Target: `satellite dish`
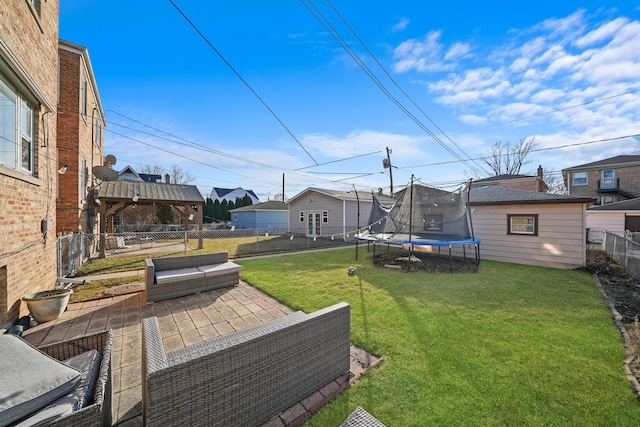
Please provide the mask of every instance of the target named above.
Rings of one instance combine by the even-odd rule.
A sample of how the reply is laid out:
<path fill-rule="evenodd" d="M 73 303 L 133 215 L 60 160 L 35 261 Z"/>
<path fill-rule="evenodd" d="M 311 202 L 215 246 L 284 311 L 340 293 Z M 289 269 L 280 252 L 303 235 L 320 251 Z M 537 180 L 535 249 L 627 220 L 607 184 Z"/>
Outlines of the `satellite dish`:
<path fill-rule="evenodd" d="M 110 154 L 105 157 L 105 164 L 108 166 L 112 166 L 116 164 L 116 160 L 117 161 L 115 156 L 111 154 Z"/>
<path fill-rule="evenodd" d="M 116 171 L 107 166 L 95 166 L 92 170 L 94 176 L 98 179 L 105 181 L 114 181 L 118 179 L 119 175 Z"/>

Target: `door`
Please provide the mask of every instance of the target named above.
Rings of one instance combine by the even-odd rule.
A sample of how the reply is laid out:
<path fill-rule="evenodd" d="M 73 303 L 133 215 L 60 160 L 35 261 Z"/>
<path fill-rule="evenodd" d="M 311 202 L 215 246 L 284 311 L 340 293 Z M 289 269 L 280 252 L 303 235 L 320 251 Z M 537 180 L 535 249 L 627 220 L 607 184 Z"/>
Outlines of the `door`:
<path fill-rule="evenodd" d="M 313 237 L 320 236 L 321 232 L 320 228 L 321 220 L 320 212 L 307 212 L 307 236 Z"/>
<path fill-rule="evenodd" d="M 611 169 L 607 170 L 602 170 L 601 173 L 601 183 L 600 188 L 603 189 L 613 189 L 617 188 L 617 183 L 615 177 L 615 170 Z"/>

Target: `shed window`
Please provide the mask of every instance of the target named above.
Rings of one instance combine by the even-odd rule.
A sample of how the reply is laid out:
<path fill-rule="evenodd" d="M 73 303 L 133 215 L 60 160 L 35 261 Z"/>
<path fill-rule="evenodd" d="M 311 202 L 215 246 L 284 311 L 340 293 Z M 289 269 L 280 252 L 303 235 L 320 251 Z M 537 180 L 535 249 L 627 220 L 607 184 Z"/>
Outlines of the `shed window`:
<path fill-rule="evenodd" d="M 538 235 L 538 214 L 532 214 L 530 215 L 507 215 L 508 229 L 506 234 L 534 235 Z"/>
<path fill-rule="evenodd" d="M 588 184 L 587 179 L 587 172 L 575 172 L 573 175 L 573 185 L 586 185 Z"/>
<path fill-rule="evenodd" d="M 323 210 L 322 213 L 322 222 L 324 223 L 328 223 L 328 210 Z"/>
<path fill-rule="evenodd" d="M 305 216 L 304 211 L 299 211 L 299 222 L 304 223 L 305 221 Z"/>
<path fill-rule="evenodd" d="M 238 214 L 233 214 L 233 220 L 236 221 L 238 220 Z"/>
<path fill-rule="evenodd" d="M 442 215 L 437 214 L 435 215 L 427 215 L 423 218 L 424 224 L 424 229 L 427 231 L 442 231 L 443 217 Z"/>

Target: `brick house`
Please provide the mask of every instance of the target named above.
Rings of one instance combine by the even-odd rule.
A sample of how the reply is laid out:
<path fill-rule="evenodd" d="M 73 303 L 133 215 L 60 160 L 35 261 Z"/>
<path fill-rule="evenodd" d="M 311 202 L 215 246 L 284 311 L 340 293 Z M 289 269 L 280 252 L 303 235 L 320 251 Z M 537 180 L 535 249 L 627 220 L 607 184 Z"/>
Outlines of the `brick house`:
<path fill-rule="evenodd" d="M 537 175 L 533 176 L 529 175 L 511 174 L 505 174 L 478 180 L 472 182 L 471 186 L 473 189 L 492 186 L 517 190 L 539 192 L 548 192 L 548 187 L 543 179 L 543 170 L 541 166 L 538 166 Z"/>
<path fill-rule="evenodd" d="M 58 195 L 56 211 L 57 220 L 56 233 L 80 232 L 95 233 L 97 208 L 91 190 L 96 184 L 92 171 L 94 166 L 102 166 L 104 161 L 103 134 L 106 121 L 87 48 L 61 39 L 58 46 L 59 64 L 59 87 L 57 133 L 58 159 L 60 163 L 67 166 L 66 172 L 59 177 Z"/>
<path fill-rule="evenodd" d="M 562 170 L 563 177 L 568 195 L 593 198 L 597 200 L 595 204 L 604 205 L 640 197 L 640 155 L 622 155 L 568 168 Z"/>
<path fill-rule="evenodd" d="M 0 324 L 5 324 L 28 312 L 21 299 L 26 294 L 54 287 L 56 280 L 56 247 L 55 243 L 56 217 L 55 211 L 59 162 L 56 143 L 57 121 L 56 113 L 59 12 L 58 0 L 38 1 L 4 1 L 0 18 L 0 204 L 2 211 L 0 218 Z"/>

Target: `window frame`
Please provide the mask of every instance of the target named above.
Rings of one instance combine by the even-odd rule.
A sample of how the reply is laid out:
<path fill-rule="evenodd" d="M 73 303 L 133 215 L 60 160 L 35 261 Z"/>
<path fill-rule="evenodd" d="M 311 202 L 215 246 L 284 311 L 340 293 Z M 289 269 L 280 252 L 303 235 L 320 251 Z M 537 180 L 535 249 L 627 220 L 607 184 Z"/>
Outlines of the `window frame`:
<path fill-rule="evenodd" d="M 80 178 L 79 182 L 80 188 L 80 203 L 85 205 L 86 201 L 86 196 L 88 184 L 88 176 L 87 161 L 85 157 L 81 156 L 80 166 L 81 164 L 80 173 Z"/>
<path fill-rule="evenodd" d="M 329 221 L 329 214 L 328 210 L 322 210 L 321 214 L 322 222 L 323 224 L 327 224 Z"/>
<path fill-rule="evenodd" d="M 588 185 L 588 173 L 586 172 L 574 172 L 572 175 L 572 185 L 575 186 L 584 186 Z M 584 181 L 585 182 L 577 182 L 576 179 L 579 174 Z M 582 175 L 584 175 L 583 179 Z"/>
<path fill-rule="evenodd" d="M 299 222 L 301 223 L 305 223 L 306 218 L 305 213 L 305 211 L 301 210 L 299 212 Z"/>
<path fill-rule="evenodd" d="M 32 100 L 5 75 L 0 73 L 0 81 L 9 92 L 12 97 L 11 102 L 14 109 L 13 123 L 9 129 L 9 135 L 13 134 L 13 140 L 0 141 L 7 147 L 7 151 L 13 154 L 10 164 L 0 161 L 0 165 L 26 175 L 36 177 L 35 169 L 36 147 L 36 125 L 37 111 Z"/>
<path fill-rule="evenodd" d="M 539 221 L 538 214 L 507 214 L 507 234 L 510 235 L 536 236 L 538 236 L 539 226 Z M 517 219 L 529 218 L 533 219 L 533 224 L 532 222 L 533 229 L 530 233 L 529 231 L 515 230 L 513 228 L 513 219 Z M 522 224 L 526 226 L 528 224 Z"/>

